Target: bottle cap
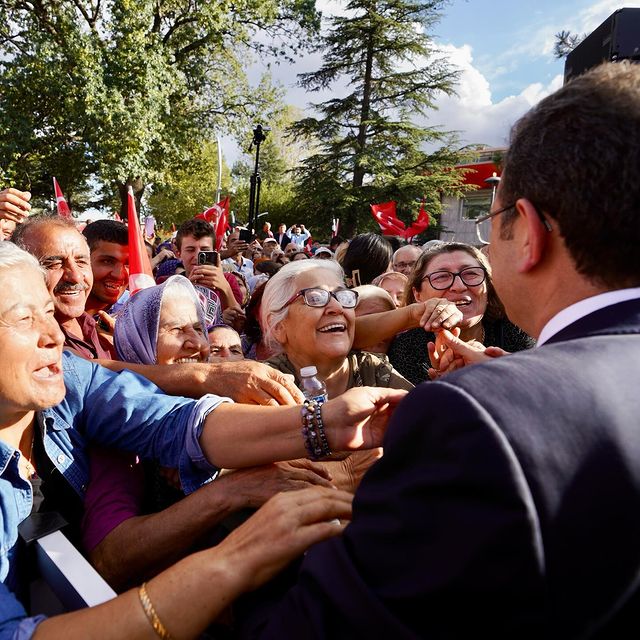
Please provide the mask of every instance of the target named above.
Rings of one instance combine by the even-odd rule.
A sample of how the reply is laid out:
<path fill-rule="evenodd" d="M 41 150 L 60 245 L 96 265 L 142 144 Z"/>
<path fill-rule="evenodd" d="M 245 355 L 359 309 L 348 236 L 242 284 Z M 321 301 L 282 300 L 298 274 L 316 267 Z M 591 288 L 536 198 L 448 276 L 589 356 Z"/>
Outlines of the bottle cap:
<path fill-rule="evenodd" d="M 317 375 L 317 369 L 315 366 L 311 365 L 312 366 L 302 367 L 300 370 L 300 375 L 303 377 L 309 377 Z"/>

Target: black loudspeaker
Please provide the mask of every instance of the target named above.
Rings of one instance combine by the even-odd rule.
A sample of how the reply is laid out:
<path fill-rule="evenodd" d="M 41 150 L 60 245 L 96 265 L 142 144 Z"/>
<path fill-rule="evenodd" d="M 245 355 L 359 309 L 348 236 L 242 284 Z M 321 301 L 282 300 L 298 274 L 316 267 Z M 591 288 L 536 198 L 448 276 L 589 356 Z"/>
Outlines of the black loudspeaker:
<path fill-rule="evenodd" d="M 625 60 L 640 61 L 640 8 L 624 8 L 616 11 L 610 16 L 569 53 L 565 61 L 564 78 L 565 83 L 571 79 L 604 62 Z"/>

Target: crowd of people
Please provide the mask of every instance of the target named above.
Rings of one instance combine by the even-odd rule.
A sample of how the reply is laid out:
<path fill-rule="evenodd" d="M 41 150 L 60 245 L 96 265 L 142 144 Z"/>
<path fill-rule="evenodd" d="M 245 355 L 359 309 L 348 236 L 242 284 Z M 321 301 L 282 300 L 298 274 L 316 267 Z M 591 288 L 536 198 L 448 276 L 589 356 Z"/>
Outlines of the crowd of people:
<path fill-rule="evenodd" d="M 147 244 L 156 284 L 130 294 L 128 227 L 113 220 L 97 220 L 80 231 L 71 219 L 31 212 L 30 195 L 10 186 L 0 193 L 0 356 L 5 370 L 0 379 L 0 638 L 233 638 L 463 638 L 625 638 L 635 633 L 639 612 L 640 463 L 638 434 L 640 350 L 640 65 L 602 64 L 544 99 L 514 126 L 495 200 L 485 218 L 491 226 L 489 247 L 442 241 L 394 246 L 373 232 L 320 244 L 305 225 L 268 224 L 248 243 L 236 227 L 218 247 L 215 228 L 200 218 L 189 219 L 170 237 Z M 119 595 L 99 606 L 48 618 L 29 610 L 30 550 L 19 534 L 26 521 L 53 510 L 68 522 L 65 532 Z M 302 394 L 301 369 L 314 365 L 329 396 L 324 404 Z"/>

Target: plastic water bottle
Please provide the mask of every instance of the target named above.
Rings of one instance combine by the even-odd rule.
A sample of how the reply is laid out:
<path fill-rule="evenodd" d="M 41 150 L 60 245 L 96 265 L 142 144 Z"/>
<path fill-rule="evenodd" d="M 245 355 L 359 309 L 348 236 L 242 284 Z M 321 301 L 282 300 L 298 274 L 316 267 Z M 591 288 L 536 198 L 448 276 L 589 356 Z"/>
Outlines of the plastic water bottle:
<path fill-rule="evenodd" d="M 300 369 L 302 391 L 306 399 L 315 401 L 319 404 L 322 404 L 328 400 L 328 395 L 325 383 L 317 374 L 317 368 L 314 366 L 308 366 Z"/>

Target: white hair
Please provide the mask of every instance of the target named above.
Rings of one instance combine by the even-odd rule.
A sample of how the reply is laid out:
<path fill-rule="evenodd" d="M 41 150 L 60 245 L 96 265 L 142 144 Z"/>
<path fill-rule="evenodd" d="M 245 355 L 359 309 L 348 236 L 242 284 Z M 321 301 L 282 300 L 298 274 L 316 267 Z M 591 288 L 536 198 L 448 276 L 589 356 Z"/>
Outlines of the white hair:
<path fill-rule="evenodd" d="M 33 255 L 20 248 L 10 241 L 0 242 L 0 269 L 4 269 L 13 268 L 21 266 L 27 266 L 35 269 L 42 273 L 44 278 L 45 273 L 38 261 Z"/>
<path fill-rule="evenodd" d="M 338 263 L 332 260 L 320 260 L 312 259 L 291 262 L 283 266 L 276 274 L 272 276 L 266 284 L 260 307 L 260 323 L 265 344 L 277 352 L 281 347 L 274 334 L 274 329 L 288 315 L 288 307 L 282 308 L 297 291 L 296 279 L 303 273 L 321 270 L 328 271 L 342 282 L 344 281 L 344 272 Z"/>

